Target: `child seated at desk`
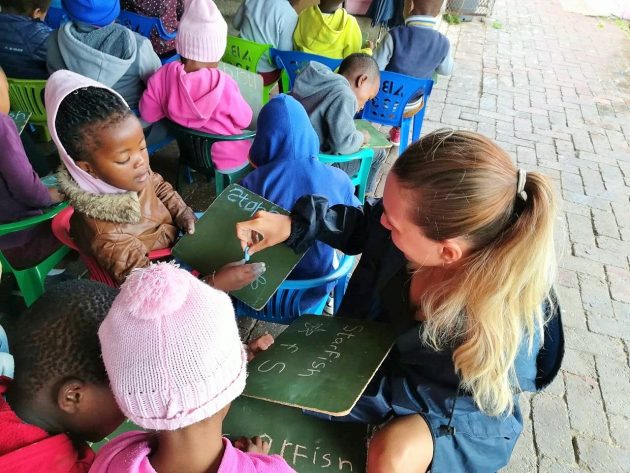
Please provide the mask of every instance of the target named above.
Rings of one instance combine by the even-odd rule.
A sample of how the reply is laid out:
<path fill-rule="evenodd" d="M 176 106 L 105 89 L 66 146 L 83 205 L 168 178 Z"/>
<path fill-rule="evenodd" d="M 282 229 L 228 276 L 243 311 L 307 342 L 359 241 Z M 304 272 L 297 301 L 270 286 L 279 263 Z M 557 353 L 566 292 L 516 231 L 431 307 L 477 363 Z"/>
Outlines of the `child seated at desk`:
<path fill-rule="evenodd" d="M 167 263 L 161 263 L 133 272 L 122 286 L 119 294 L 99 330 L 103 358 L 112 390 L 121 409 L 133 423 L 152 432 L 132 431 L 115 437 L 98 452 L 90 473 L 216 472 L 223 473 L 286 473 L 295 472 L 281 456 L 266 454 L 270 447 L 259 438 L 238 440 L 235 446 L 222 435 L 222 424 L 232 401 L 240 395 L 245 387 L 247 356 L 239 337 L 231 302 L 228 296 L 204 284 L 185 271 Z"/>
<path fill-rule="evenodd" d="M 122 96 L 132 109 L 136 109 L 147 80 L 162 64 L 148 39 L 115 22 L 120 12 L 120 0 L 62 0 L 62 6 L 72 21 L 68 21 L 51 34 L 48 43 L 47 66 L 51 74 L 58 70 L 67 69 L 100 82 L 116 91 Z"/>
<path fill-rule="evenodd" d="M 194 233 L 195 216 L 177 192 L 158 174 L 151 171 L 144 136 L 139 121 L 118 94 L 98 83 L 69 71 L 59 71 L 50 76 L 45 94 L 48 116 L 48 126 L 65 168 L 58 173 L 61 189 L 75 210 L 71 220 L 71 234 L 81 251 L 95 258 L 98 263 L 119 285 L 133 269 L 149 265 L 149 251 L 171 247 L 181 231 Z M 259 276 L 254 265 L 228 266 L 217 272 L 213 280 L 223 290 L 239 289 Z M 243 279 L 225 278 L 240 273 Z M 227 280 L 230 285 L 221 285 Z M 238 282 L 238 288 L 231 285 Z"/>
<path fill-rule="evenodd" d="M 323 195 L 336 204 L 359 206 L 360 202 L 354 194 L 354 187 L 348 176 L 343 171 L 318 161 L 319 141 L 303 107 L 292 97 L 283 94 L 275 97 L 262 108 L 259 116 L 257 133 L 250 152 L 250 161 L 256 169 L 244 178 L 241 185 L 286 209 L 292 208 L 296 201 L 304 194 L 314 194 Z M 334 249 L 322 243 L 317 243 L 305 255 L 290 275 L 288 279 L 310 279 L 324 276 L 333 270 Z M 325 286 L 311 289 L 301 298 L 301 307 L 306 310 L 331 291 L 334 283 Z"/>
<path fill-rule="evenodd" d="M 349 55 L 341 64 L 337 74 L 324 65 L 316 62 L 310 62 L 296 78 L 291 95 L 303 105 L 318 136 L 322 153 L 343 155 L 355 153 L 368 142 L 369 135 L 358 130 L 354 122 L 354 115 L 364 107 L 365 103 L 377 95 L 380 85 L 380 74 L 377 64 L 371 56 L 363 53 Z M 378 171 L 387 154 L 382 150 L 376 150 L 369 176 L 366 190 L 370 195 L 375 191 Z M 335 165 L 351 175 L 359 169 L 360 161 L 356 161 Z"/>
<path fill-rule="evenodd" d="M 46 66 L 47 42 L 52 31 L 50 27 L 43 22 L 50 5 L 50 0 L 2 0 L 0 4 L 1 8 L 0 17 L 0 63 L 9 77 L 23 79 L 45 79 L 49 76 Z"/>
<path fill-rule="evenodd" d="M 342 6 L 342 0 L 320 0 L 319 4 L 308 8 L 300 13 L 294 35 L 294 44 L 295 50 L 327 57 L 342 59 L 354 53 L 363 52 L 368 54 L 372 53 L 370 42 L 363 48 L 363 39 L 361 30 L 355 17 L 349 14 Z"/>
<path fill-rule="evenodd" d="M 0 471 L 18 473 L 46 472 L 59 473 L 87 473 L 95 456 L 85 441 L 97 441 L 110 434 L 125 419 L 111 392 L 101 356 L 97 332 L 118 291 L 102 284 L 87 280 L 75 280 L 60 283 L 49 289 L 19 318 L 10 333 L 11 350 L 15 363 L 14 380 L 0 378 Z"/>
<path fill-rule="evenodd" d="M 227 25 L 216 5 L 210 0 L 189 0 L 181 20 L 176 41 L 177 52 L 182 56 L 181 62 L 172 62 L 165 65 L 152 76 L 140 103 L 140 111 L 143 119 L 151 123 L 166 118 L 184 127 L 211 134 L 232 135 L 240 134 L 250 124 L 253 114 L 252 109 L 243 98 L 235 81 L 227 74 L 218 69 L 218 64 L 225 51 L 227 40 Z M 217 169 L 226 172 L 233 172 L 247 166 L 247 157 L 251 143 L 245 140 L 229 142 L 219 142 L 212 146 L 212 160 Z"/>

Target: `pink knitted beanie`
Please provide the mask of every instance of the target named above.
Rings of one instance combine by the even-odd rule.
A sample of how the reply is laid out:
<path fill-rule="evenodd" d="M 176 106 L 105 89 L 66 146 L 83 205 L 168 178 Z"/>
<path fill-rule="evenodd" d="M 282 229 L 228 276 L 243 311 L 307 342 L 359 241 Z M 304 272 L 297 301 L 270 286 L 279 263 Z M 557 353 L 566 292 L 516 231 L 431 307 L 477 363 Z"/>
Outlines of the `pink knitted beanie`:
<path fill-rule="evenodd" d="M 143 428 L 155 430 L 173 430 L 185 427 L 212 416 L 241 394 L 245 386 L 246 372 L 246 354 L 240 339 L 231 302 L 227 295 L 203 283 L 186 271 L 167 262 L 132 271 L 121 287 L 120 291 L 99 330 L 103 359 L 116 400 L 124 414 L 135 423 Z"/>
<path fill-rule="evenodd" d="M 202 62 L 219 62 L 225 52 L 227 41 L 227 25 L 215 3 L 211 0 L 186 0 L 184 11 L 178 27 L 176 42 L 176 50 L 182 57 Z"/>

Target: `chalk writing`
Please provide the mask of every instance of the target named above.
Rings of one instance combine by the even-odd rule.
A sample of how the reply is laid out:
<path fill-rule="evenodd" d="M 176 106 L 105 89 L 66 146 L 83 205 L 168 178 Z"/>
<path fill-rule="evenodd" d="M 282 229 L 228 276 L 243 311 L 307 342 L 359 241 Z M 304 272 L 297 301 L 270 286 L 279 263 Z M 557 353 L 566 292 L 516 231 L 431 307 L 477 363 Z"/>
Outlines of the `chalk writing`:
<path fill-rule="evenodd" d="M 255 280 L 250 283 L 250 287 L 254 290 L 257 290 L 259 287 L 267 284 L 266 278 L 265 277 L 261 275 Z"/>
<path fill-rule="evenodd" d="M 313 376 L 314 375 L 321 372 L 327 365 L 340 358 L 341 354 L 339 350 L 340 345 L 345 341 L 356 336 L 354 332 L 359 333 L 363 330 L 363 326 L 359 325 L 355 326 L 345 325 L 341 332 L 337 332 L 333 341 L 310 363 L 310 367 L 306 367 L 303 371 L 298 373 L 297 375 L 303 377 Z"/>
<path fill-rule="evenodd" d="M 257 371 L 265 373 L 268 372 L 272 370 L 277 367 L 279 368 L 278 374 L 283 372 L 286 367 L 286 363 L 280 362 L 273 363 L 273 365 L 267 369 L 263 369 L 263 367 L 269 363 L 270 363 L 270 360 L 266 360 L 257 367 Z"/>
<path fill-rule="evenodd" d="M 229 202 L 238 202 L 239 208 L 249 213 L 250 216 L 254 216 L 255 213 L 259 211 L 267 211 L 273 213 L 278 213 L 274 207 L 266 208 L 260 200 L 255 200 L 257 196 L 255 194 L 251 194 L 245 189 L 241 187 L 236 187 L 231 189 L 227 198 Z"/>
<path fill-rule="evenodd" d="M 294 353 L 298 351 L 298 347 L 297 344 L 280 344 L 280 346 L 286 347 L 289 352 Z"/>
<path fill-rule="evenodd" d="M 304 325 L 304 330 L 299 330 L 298 333 L 304 333 L 306 337 L 313 335 L 314 333 L 321 332 L 325 332 L 325 329 L 322 328 L 323 324 L 321 323 L 312 324 L 308 322 L 307 321 Z"/>

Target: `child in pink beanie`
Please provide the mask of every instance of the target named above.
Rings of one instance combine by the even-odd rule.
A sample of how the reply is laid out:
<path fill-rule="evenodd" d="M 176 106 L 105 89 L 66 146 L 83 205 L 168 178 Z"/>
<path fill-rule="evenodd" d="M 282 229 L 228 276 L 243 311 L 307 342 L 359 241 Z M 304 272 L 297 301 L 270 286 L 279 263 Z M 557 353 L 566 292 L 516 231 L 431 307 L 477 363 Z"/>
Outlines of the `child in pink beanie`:
<path fill-rule="evenodd" d="M 174 62 L 164 65 L 149 79 L 147 87 L 140 101 L 139 110 L 144 121 L 153 122 L 166 118 L 184 127 L 207 133 L 226 135 L 240 134 L 251 123 L 253 112 L 241 95 L 237 83 L 228 75 L 216 68 L 224 53 L 227 42 L 227 25 L 213 0 L 187 0 L 176 38 L 176 50 L 182 57 L 181 62 Z M 212 160 L 217 169 L 229 172 L 241 169 L 248 164 L 249 141 L 219 142 L 212 147 Z"/>
<path fill-rule="evenodd" d="M 238 449 L 222 436 L 222 423 L 232 400 L 240 395 L 245 386 L 247 354 L 240 340 L 231 302 L 227 295 L 210 287 L 172 264 L 162 263 L 133 271 L 123 285 L 99 331 L 103 359 L 115 398 L 124 414 L 137 425 L 156 432 L 130 431 L 113 439 L 99 451 L 89 473 L 147 473 L 176 471 L 180 472 L 245 473 L 263 472 L 276 473 L 294 472 L 280 455 L 266 455 L 268 448 L 258 437 L 242 443 Z"/>

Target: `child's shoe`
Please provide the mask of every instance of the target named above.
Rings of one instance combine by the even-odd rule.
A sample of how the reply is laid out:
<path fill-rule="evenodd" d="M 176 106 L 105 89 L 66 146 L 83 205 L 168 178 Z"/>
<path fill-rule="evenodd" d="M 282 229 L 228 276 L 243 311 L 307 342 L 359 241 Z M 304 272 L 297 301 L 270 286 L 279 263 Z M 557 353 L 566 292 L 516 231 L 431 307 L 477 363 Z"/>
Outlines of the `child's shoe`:
<path fill-rule="evenodd" d="M 398 127 L 392 127 L 390 130 L 389 135 L 389 139 L 392 144 L 396 146 L 399 146 L 400 142 L 400 128 Z"/>

